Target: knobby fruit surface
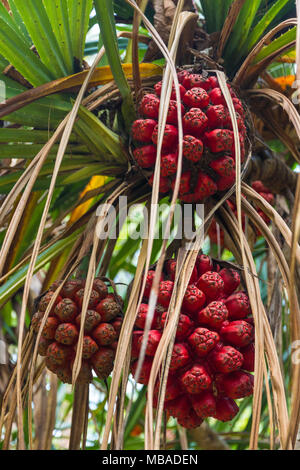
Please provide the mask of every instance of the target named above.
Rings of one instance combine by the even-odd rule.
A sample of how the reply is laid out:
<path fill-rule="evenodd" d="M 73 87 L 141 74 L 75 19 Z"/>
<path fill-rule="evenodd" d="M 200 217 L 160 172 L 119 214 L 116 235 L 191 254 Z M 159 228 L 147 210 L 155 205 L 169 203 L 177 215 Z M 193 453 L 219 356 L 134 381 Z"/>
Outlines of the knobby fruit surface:
<path fill-rule="evenodd" d="M 181 183 L 179 193 L 179 199 L 186 203 L 201 202 L 219 192 L 223 192 L 232 187 L 236 179 L 235 158 L 235 146 L 232 120 L 224 97 L 221 90 L 216 76 L 205 73 L 189 73 L 186 69 L 177 73 L 180 84 L 180 108 L 183 131 L 183 161 L 181 171 Z M 139 118 L 132 124 L 132 136 L 134 148 L 133 157 L 136 163 L 146 174 L 149 184 L 153 185 L 153 171 L 156 163 L 159 125 L 158 120 L 160 105 L 162 82 L 154 84 L 154 91 L 143 96 L 138 107 Z M 161 150 L 161 169 L 159 190 L 161 194 L 168 193 L 173 189 L 178 167 L 178 108 L 174 83 L 168 106 L 166 124 L 163 134 Z M 228 84 L 236 114 L 241 152 L 241 161 L 244 161 L 247 145 L 247 129 L 244 106 L 242 102 L 236 95 L 231 86 Z"/>
<path fill-rule="evenodd" d="M 93 283 L 93 288 L 88 303 L 88 309 L 85 316 L 83 328 L 84 332 L 82 350 L 82 364 L 77 383 L 90 383 L 93 378 L 93 372 L 101 379 L 107 378 L 113 370 L 115 351 L 123 320 L 122 311 L 122 303 L 120 297 L 113 293 L 109 293 L 107 285 L 100 278 L 96 278 Z M 63 383 L 72 383 L 72 369 L 78 345 L 78 341 L 82 318 L 82 306 L 84 294 L 85 280 L 70 280 L 65 283 L 58 296 L 41 332 L 41 336 L 38 346 L 38 351 L 40 355 L 45 357 L 46 366 L 51 372 L 55 373 Z M 34 314 L 31 320 L 31 329 L 37 334 L 40 328 L 43 317 L 49 303 L 60 283 L 56 281 L 38 303 L 38 309 Z"/>
<path fill-rule="evenodd" d="M 164 403 L 164 408 L 169 416 L 176 418 L 179 424 L 189 429 L 199 426 L 205 418 L 212 417 L 221 421 L 230 421 L 237 415 L 239 408 L 235 400 L 251 395 L 253 391 L 253 377 L 255 352 L 253 319 L 248 294 L 242 289 L 240 273 L 233 267 L 224 268 L 205 254 L 199 254 L 190 280 L 184 296 L 178 321 L 175 341 L 171 358 Z M 153 360 L 169 318 L 168 309 L 173 291 L 176 272 L 176 257 L 165 262 L 158 293 L 158 303 L 154 312 L 148 337 L 144 338 L 145 334 L 144 330 L 149 310 L 148 305 L 154 273 L 151 269 L 146 276 L 146 288 L 143 294 L 143 300 L 136 318 L 132 339 L 131 372 L 135 375 L 137 364 L 142 342 L 146 340 L 146 353 L 140 376 L 137 382 L 148 385 Z M 153 397 L 153 406 L 157 407 L 160 383 L 157 379 Z"/>

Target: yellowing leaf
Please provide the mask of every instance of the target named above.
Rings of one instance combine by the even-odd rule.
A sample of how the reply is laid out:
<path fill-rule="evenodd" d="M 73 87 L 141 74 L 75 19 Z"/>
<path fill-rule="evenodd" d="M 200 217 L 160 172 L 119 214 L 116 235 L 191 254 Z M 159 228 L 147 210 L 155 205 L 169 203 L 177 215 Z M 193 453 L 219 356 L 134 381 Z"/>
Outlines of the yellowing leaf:
<path fill-rule="evenodd" d="M 69 221 L 69 225 L 73 224 L 75 222 L 83 215 L 88 211 L 92 204 L 93 200 L 93 198 L 92 198 L 79 205 L 72 213 Z M 99 175 L 95 175 L 97 176 L 93 176 L 80 195 L 80 199 L 88 192 L 93 189 L 97 188 L 104 185 L 106 181 L 107 177 Z"/>

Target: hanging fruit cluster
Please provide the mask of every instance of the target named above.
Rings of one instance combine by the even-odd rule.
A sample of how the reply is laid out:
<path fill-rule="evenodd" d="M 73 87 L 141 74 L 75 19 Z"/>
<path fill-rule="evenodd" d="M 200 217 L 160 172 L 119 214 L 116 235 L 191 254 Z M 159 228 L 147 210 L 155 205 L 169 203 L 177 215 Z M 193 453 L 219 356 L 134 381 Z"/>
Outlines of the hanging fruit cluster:
<path fill-rule="evenodd" d="M 192 74 L 184 70 L 178 73 L 178 77 L 180 84 L 182 123 L 184 133 L 183 142 L 183 162 L 179 195 L 179 199 L 187 203 L 201 202 L 218 192 L 222 192 L 230 188 L 235 183 L 235 149 L 233 128 L 230 114 L 216 76 L 212 75 L 205 77 L 199 74 Z M 133 156 L 136 162 L 143 171 L 152 169 L 155 167 L 158 136 L 158 118 L 162 83 L 158 82 L 154 87 L 155 93 L 144 95 L 139 106 L 139 111 L 141 118 L 134 122 L 132 128 L 132 137 L 136 147 L 133 151 Z M 161 164 L 160 193 L 169 193 L 174 187 L 178 161 L 178 126 L 176 92 L 173 84 L 162 145 Z M 242 103 L 228 84 L 236 114 L 238 124 L 241 149 L 241 160 L 244 161 L 246 150 L 246 140 L 247 130 L 245 122 L 245 112 Z M 149 184 L 153 184 L 153 173 L 149 177 Z"/>
<path fill-rule="evenodd" d="M 177 419 L 178 423 L 187 428 L 198 427 L 206 417 L 212 417 L 222 421 L 231 421 L 240 409 L 235 400 L 252 395 L 253 389 L 254 353 L 254 325 L 248 296 L 241 288 L 239 272 L 231 268 L 222 268 L 208 256 L 199 254 L 191 278 L 183 299 L 170 366 L 166 389 L 164 407 L 168 415 Z M 162 336 L 163 328 L 168 320 L 167 313 L 175 279 L 176 259 L 165 262 L 163 276 L 160 282 L 157 305 L 148 338 L 145 358 L 138 382 L 146 385 L 149 380 L 153 358 Z M 148 311 L 148 301 L 155 271 L 150 270 L 147 275 L 147 280 L 142 302 L 137 316 L 133 333 L 131 372 L 135 374 Z M 159 380 L 154 389 L 154 407 L 156 405 L 159 388 Z"/>
<path fill-rule="evenodd" d="M 223 230 L 219 227 L 214 219 L 212 222 L 208 231 L 208 234 L 212 243 L 219 245 L 224 248 L 224 234 Z M 258 180 L 251 183 L 252 188 L 264 198 L 269 204 L 274 205 L 275 198 L 273 193 L 267 188 L 263 184 L 261 181 Z M 268 226 L 271 221 L 261 209 L 257 208 L 257 213 L 264 221 Z M 235 204 L 228 199 L 226 202 L 227 205 L 235 215 L 237 219 L 237 208 Z M 245 222 L 246 218 L 244 213 L 242 213 L 242 225 L 244 231 L 245 229 Z M 255 227 L 255 238 L 261 235 L 258 229 Z"/>
<path fill-rule="evenodd" d="M 122 299 L 114 293 L 109 293 L 107 285 L 100 278 L 95 278 L 89 301 L 84 324 L 84 332 L 82 354 L 82 366 L 77 381 L 81 383 L 90 383 L 93 377 L 92 370 L 101 379 L 108 378 L 113 368 L 115 352 L 122 322 Z M 71 280 L 65 283 L 56 299 L 43 328 L 38 346 L 38 351 L 41 356 L 45 356 L 46 365 L 49 370 L 56 374 L 61 381 L 67 383 L 72 383 L 72 369 L 77 347 L 81 321 L 81 312 L 84 294 L 85 280 Z M 31 327 L 35 333 L 38 333 L 44 314 L 59 283 L 54 283 L 40 300 L 38 304 L 38 308 L 31 321 Z"/>

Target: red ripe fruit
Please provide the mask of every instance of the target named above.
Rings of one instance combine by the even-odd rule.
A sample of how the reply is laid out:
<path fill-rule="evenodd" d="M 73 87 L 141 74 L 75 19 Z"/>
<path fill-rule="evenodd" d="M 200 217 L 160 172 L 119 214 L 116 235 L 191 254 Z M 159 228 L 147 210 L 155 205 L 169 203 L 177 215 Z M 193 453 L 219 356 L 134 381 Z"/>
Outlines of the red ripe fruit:
<path fill-rule="evenodd" d="M 135 121 L 134 122 L 132 128 L 132 133 L 133 139 L 139 142 L 149 143 L 151 140 L 154 129 L 158 122 L 152 119 L 139 119 Z"/>
<path fill-rule="evenodd" d="M 180 313 L 176 332 L 176 341 L 180 341 L 186 338 L 194 326 L 194 322 L 191 320 L 189 316 Z M 161 318 L 161 324 L 163 328 L 167 320 L 167 312 L 164 312 Z"/>
<path fill-rule="evenodd" d="M 149 356 L 154 356 L 159 343 L 162 335 L 158 330 L 150 330 L 149 333 L 147 341 L 146 350 L 146 355 Z M 140 351 L 142 344 L 144 336 L 140 336 L 138 339 L 138 347 Z"/>
<path fill-rule="evenodd" d="M 189 89 L 194 88 L 201 88 L 207 91 L 209 90 L 211 86 L 209 80 L 204 78 L 202 75 L 198 74 L 191 74 L 189 78 Z"/>
<path fill-rule="evenodd" d="M 178 72 L 177 75 L 179 83 L 183 85 L 184 87 L 184 83 L 183 82 L 190 77 L 190 73 L 186 70 L 182 70 Z"/>
<path fill-rule="evenodd" d="M 268 193 L 269 191 L 269 190 L 260 180 L 256 180 L 251 183 L 252 188 L 257 192 L 259 193 L 263 192 L 264 193 Z"/>
<path fill-rule="evenodd" d="M 215 128 L 215 127 L 220 128 L 227 127 L 228 119 L 228 111 L 225 107 L 225 106 L 221 104 L 219 105 L 211 106 L 206 110 L 206 114 L 209 120 L 209 126 Z"/>
<path fill-rule="evenodd" d="M 196 137 L 201 137 L 201 136 L 203 132 L 206 128 L 208 124 L 208 119 L 206 115 L 201 109 L 197 108 L 192 108 L 184 115 L 183 120 L 183 125 L 185 133 L 186 134 L 190 134 Z"/>
<path fill-rule="evenodd" d="M 167 177 L 176 174 L 177 170 L 178 159 L 178 155 L 174 153 L 168 153 L 170 154 L 162 155 L 161 160 L 161 174 L 163 177 Z"/>
<path fill-rule="evenodd" d="M 220 247 L 224 246 L 224 233 L 220 226 L 215 222 L 217 221 L 213 220 L 209 229 L 208 233 L 211 243 L 213 243 L 217 245 L 220 245 Z"/>
<path fill-rule="evenodd" d="M 235 113 L 238 129 L 238 130 L 244 137 L 246 134 L 246 127 L 244 121 L 244 120 L 241 115 L 237 112 Z M 233 122 L 229 113 L 228 117 L 226 127 L 232 130 L 233 130 Z"/>
<path fill-rule="evenodd" d="M 173 400 L 179 396 L 182 395 L 182 390 L 180 389 L 180 385 L 176 378 L 171 376 L 169 376 L 167 380 L 167 382 L 165 392 L 165 401 L 167 402 Z M 157 381 L 154 390 L 154 401 L 155 405 L 154 405 L 156 408 L 160 385 L 160 381 Z"/>
<path fill-rule="evenodd" d="M 77 378 L 76 383 L 81 383 L 83 384 L 92 382 L 93 378 L 92 370 L 91 366 L 88 361 L 83 360 L 81 364 L 81 368 Z M 73 363 L 72 366 L 73 368 Z"/>
<path fill-rule="evenodd" d="M 244 161 L 246 152 L 245 147 L 245 142 L 244 137 L 240 134 L 240 144 L 241 162 L 243 162 Z M 236 159 L 236 155 L 235 142 L 233 138 L 232 146 L 230 152 L 235 161 Z"/>
<path fill-rule="evenodd" d="M 170 279 L 170 280 L 174 281 L 175 279 L 176 267 L 177 263 L 176 260 L 172 259 L 170 259 L 166 261 L 164 266 L 166 270 L 167 274 Z"/>
<path fill-rule="evenodd" d="M 159 110 L 160 102 L 159 98 L 156 95 L 152 94 L 146 94 L 142 99 L 139 109 L 140 114 L 141 114 L 146 117 L 152 119 L 157 119 L 159 114 Z"/>
<path fill-rule="evenodd" d="M 93 339 L 97 342 L 98 345 L 103 346 L 108 346 L 112 344 L 117 338 L 117 337 L 116 333 L 113 327 L 110 323 L 101 323 L 93 330 L 92 335 Z"/>
<path fill-rule="evenodd" d="M 141 303 L 136 319 L 135 324 L 136 327 L 143 330 L 145 328 L 147 316 L 148 314 L 148 304 Z M 154 328 L 158 321 L 158 318 L 157 313 L 154 313 L 153 319 L 151 324 L 151 328 Z"/>
<path fill-rule="evenodd" d="M 162 83 L 161 81 L 154 85 L 155 92 L 159 97 L 161 94 Z M 172 86 L 171 97 L 170 95 L 171 100 L 176 100 L 176 91 L 174 83 Z M 179 83 L 179 87 L 180 97 L 182 98 L 186 92 L 186 89 L 180 84 Z"/>
<path fill-rule="evenodd" d="M 121 308 L 120 306 L 116 301 L 111 298 L 106 298 L 100 301 L 96 307 L 96 311 L 100 314 L 101 317 L 101 321 L 105 322 L 109 322 L 121 313 Z"/>
<path fill-rule="evenodd" d="M 78 331 L 75 325 L 74 325 L 70 323 L 61 323 L 57 328 L 55 334 L 55 340 L 62 344 L 68 345 L 72 345 L 78 338 Z"/>
<path fill-rule="evenodd" d="M 51 360 L 53 364 L 58 365 L 62 365 L 70 358 L 72 350 L 67 346 L 60 344 L 56 342 L 52 342 L 49 346 L 47 350 L 47 357 Z"/>
<path fill-rule="evenodd" d="M 154 277 L 155 275 L 155 271 L 149 270 L 146 277 L 146 281 L 145 288 L 143 296 L 147 299 L 149 298 L 153 282 Z"/>
<path fill-rule="evenodd" d="M 176 144 L 177 144 L 178 140 L 178 128 L 171 124 L 166 124 L 163 134 L 162 147 L 163 150 L 173 149 Z M 152 141 L 156 146 L 158 143 L 158 132 L 159 128 L 157 124 L 153 130 L 152 137 Z"/>
<path fill-rule="evenodd" d="M 209 96 L 210 102 L 214 105 L 221 105 L 226 106 L 226 102 L 222 92 L 220 88 L 214 88 L 209 92 Z"/>
<path fill-rule="evenodd" d="M 198 172 L 198 177 L 195 189 L 195 191 L 197 198 L 201 201 L 214 194 L 217 192 L 217 185 L 210 176 L 201 171 Z"/>
<path fill-rule="evenodd" d="M 215 332 L 202 327 L 200 327 L 195 329 L 193 333 L 189 336 L 188 341 L 189 345 L 193 348 L 198 357 L 203 357 L 207 355 L 211 350 L 215 348 L 220 339 L 218 333 Z"/>
<path fill-rule="evenodd" d="M 95 278 L 93 284 L 93 289 L 97 291 L 99 295 L 99 300 L 101 300 L 107 296 L 108 294 L 108 289 L 105 283 L 105 282 L 98 278 Z"/>
<path fill-rule="evenodd" d="M 209 359 L 210 363 L 216 371 L 226 374 L 237 370 L 241 368 L 243 361 L 243 357 L 241 353 L 236 349 L 231 346 L 224 346 L 219 349 L 211 353 Z"/>
<path fill-rule="evenodd" d="M 113 326 L 117 336 L 117 338 L 119 338 L 123 322 L 123 318 L 120 316 L 118 317 L 116 317 L 112 323 L 112 327 Z"/>
<path fill-rule="evenodd" d="M 223 294 L 224 282 L 220 275 L 213 271 L 208 271 L 202 275 L 199 279 L 197 283 L 197 287 L 204 292 L 208 300 L 210 301 L 219 299 Z"/>
<path fill-rule="evenodd" d="M 216 400 L 212 392 L 208 391 L 205 391 L 198 395 L 192 395 L 191 398 L 192 405 L 194 410 L 199 417 L 202 418 L 214 417 L 216 413 Z"/>
<path fill-rule="evenodd" d="M 218 78 L 215 76 L 210 76 L 208 79 L 209 84 L 211 89 L 219 87 L 219 85 Z"/>
<path fill-rule="evenodd" d="M 216 409 L 215 418 L 220 421 L 224 422 L 231 421 L 237 414 L 239 410 L 239 408 L 233 399 L 226 397 L 220 397 L 216 399 Z"/>
<path fill-rule="evenodd" d="M 170 367 L 170 371 L 173 372 L 183 367 L 189 363 L 190 359 L 190 355 L 188 350 L 184 343 L 175 343 L 172 354 L 171 358 Z"/>
<path fill-rule="evenodd" d="M 84 331 L 86 332 L 90 332 L 100 323 L 101 319 L 101 317 L 99 313 L 93 310 L 87 310 L 85 318 L 84 327 Z M 81 320 L 81 314 L 76 317 L 75 322 L 79 329 L 80 328 Z"/>
<path fill-rule="evenodd" d="M 197 320 L 200 324 L 204 324 L 209 326 L 215 329 L 219 329 L 222 326 L 223 322 L 227 320 L 228 316 L 228 311 L 223 301 L 212 301 L 203 309 L 197 314 Z"/>
<path fill-rule="evenodd" d="M 218 191 L 224 191 L 232 187 L 236 180 L 236 178 L 235 169 L 233 173 L 231 176 L 225 177 L 221 177 L 217 182 L 217 187 Z"/>
<path fill-rule="evenodd" d="M 40 312 L 45 312 L 53 296 L 55 295 L 54 292 L 50 291 L 48 291 L 42 298 L 39 302 L 39 306 L 38 307 Z M 50 316 L 52 314 L 55 308 L 55 307 L 62 299 L 60 295 L 58 295 L 55 300 L 52 308 L 50 312 Z"/>
<path fill-rule="evenodd" d="M 138 330 L 137 331 L 133 331 L 132 335 L 131 352 L 131 358 L 133 359 L 137 359 L 139 356 L 139 341 L 138 343 L 139 337 L 143 335 L 143 332 Z"/>
<path fill-rule="evenodd" d="M 182 173 L 180 182 L 179 191 L 179 195 L 182 196 L 186 194 L 191 192 L 191 172 L 189 171 Z M 174 192 L 175 183 L 175 180 L 173 180 L 171 185 Z"/>
<path fill-rule="evenodd" d="M 153 145 L 148 145 L 141 147 L 137 148 L 133 151 L 133 155 L 138 164 L 141 168 L 150 168 L 154 166 L 156 161 L 156 147 Z"/>
<path fill-rule="evenodd" d="M 212 161 L 209 166 L 212 168 L 219 177 L 219 179 L 226 178 L 232 178 L 232 176 L 235 180 L 235 164 L 234 159 L 228 156 L 224 156 L 222 157 Z"/>
<path fill-rule="evenodd" d="M 249 298 L 246 293 L 241 292 L 233 294 L 224 301 L 228 311 L 228 316 L 230 320 L 235 320 L 242 319 L 246 317 L 251 314 L 251 310 Z"/>
<path fill-rule="evenodd" d="M 83 340 L 83 344 L 82 355 L 83 359 L 90 359 L 99 349 L 99 348 L 96 342 L 89 336 L 84 336 Z"/>
<path fill-rule="evenodd" d="M 250 343 L 249 345 L 245 347 L 240 349 L 241 354 L 242 353 L 244 360 L 243 359 L 242 369 L 246 370 L 247 371 L 252 372 L 254 371 L 255 359 L 255 348 L 253 343 Z"/>
<path fill-rule="evenodd" d="M 231 151 L 234 143 L 233 131 L 226 129 L 215 129 L 205 134 L 205 143 L 209 148 L 211 152 L 216 153 L 222 152 Z"/>
<path fill-rule="evenodd" d="M 238 347 L 244 347 L 248 345 L 253 339 L 254 333 L 254 327 L 247 322 L 240 320 L 236 320 L 238 321 L 233 321 L 226 325 L 221 328 L 220 333 L 224 340 Z"/>
<path fill-rule="evenodd" d="M 200 276 L 204 274 L 208 271 L 212 271 L 213 267 L 213 263 L 211 259 L 208 255 L 202 254 L 197 256 L 196 264 L 198 272 L 199 277 Z"/>
<path fill-rule="evenodd" d="M 190 284 L 187 288 L 183 299 L 182 306 L 183 309 L 186 313 L 193 314 L 200 310 L 203 306 L 205 304 L 206 298 L 203 292 L 194 285 Z"/>
<path fill-rule="evenodd" d="M 183 97 L 183 101 L 186 106 L 193 108 L 205 108 L 208 106 L 209 102 L 209 97 L 206 91 L 202 88 L 196 88 L 196 87 L 187 91 Z"/>
<path fill-rule="evenodd" d="M 113 369 L 113 364 L 115 355 L 115 351 L 113 349 L 106 347 L 101 347 L 91 358 L 91 362 L 94 370 L 99 379 L 104 379 L 109 376 Z"/>
<path fill-rule="evenodd" d="M 207 91 L 209 89 L 210 85 L 209 81 L 203 78 L 203 76 L 199 74 L 187 74 L 183 79 L 182 85 L 187 89 L 185 90 L 189 90 L 193 88 L 198 87 L 202 88 Z"/>
<path fill-rule="evenodd" d="M 229 374 L 225 374 L 218 378 L 218 385 L 226 396 L 233 399 L 237 399 L 246 397 L 253 394 L 253 385 L 254 379 L 253 375 L 243 371 L 238 370 Z"/>
<path fill-rule="evenodd" d="M 52 340 L 49 340 L 45 338 L 41 337 L 38 346 L 38 354 L 40 354 L 42 356 L 46 356 L 47 352 L 47 350 L 49 346 L 52 342 Z"/>
<path fill-rule="evenodd" d="M 191 409 L 189 413 L 185 417 L 179 418 L 177 418 L 178 424 L 187 429 L 193 429 L 198 427 L 202 424 L 203 420 L 203 419 L 199 417 L 193 409 Z"/>
<path fill-rule="evenodd" d="M 65 365 L 64 367 L 61 367 L 57 369 L 56 374 L 59 380 L 64 383 L 72 383 L 72 373 L 71 369 L 69 365 Z"/>
<path fill-rule="evenodd" d="M 159 188 L 159 192 L 163 194 L 167 193 L 170 189 L 170 183 L 168 178 L 162 176 L 160 177 Z M 152 174 L 148 181 L 149 185 L 152 186 L 153 186 L 154 174 Z"/>
<path fill-rule="evenodd" d="M 180 419 L 184 419 L 189 413 L 191 409 L 191 405 L 189 400 L 187 396 L 183 395 L 167 402 L 166 404 L 166 408 L 170 415 L 180 420 Z"/>
<path fill-rule="evenodd" d="M 81 280 L 76 279 L 71 279 L 63 286 L 60 292 L 60 294 L 63 298 L 67 297 L 68 298 L 73 299 L 74 294 L 81 288 L 82 288 L 83 284 Z"/>
<path fill-rule="evenodd" d="M 56 330 L 59 324 L 59 322 L 57 318 L 53 317 L 48 317 L 46 320 L 44 327 L 42 331 L 41 336 L 46 339 L 51 340 L 49 339 L 54 339 Z"/>
<path fill-rule="evenodd" d="M 174 283 L 171 281 L 161 281 L 160 283 L 158 297 L 158 303 L 163 306 L 163 307 L 168 308 L 172 294 Z"/>
<path fill-rule="evenodd" d="M 201 140 L 194 137 L 195 136 L 186 135 L 183 139 L 183 156 L 188 160 L 194 163 L 195 163 L 199 162 L 203 154 L 203 144 Z"/>
<path fill-rule="evenodd" d="M 142 384 L 147 385 L 149 380 L 153 361 L 153 359 L 149 357 L 145 357 L 142 366 L 140 374 L 138 379 L 137 382 Z M 130 371 L 134 377 L 137 369 L 138 361 L 134 361 L 131 365 Z"/>
<path fill-rule="evenodd" d="M 245 111 L 243 107 L 242 103 L 238 98 L 234 97 L 233 98 L 232 102 L 233 100 L 234 107 L 237 113 L 238 112 L 244 119 L 245 115 Z"/>
<path fill-rule="evenodd" d="M 100 299 L 100 296 L 97 290 L 92 289 L 88 302 L 88 309 L 92 309 L 96 306 Z M 81 308 L 83 304 L 84 294 L 85 289 L 83 288 L 82 288 L 75 293 L 74 298 L 77 303 Z"/>
<path fill-rule="evenodd" d="M 189 285 L 194 284 L 196 281 L 197 283 L 198 277 L 199 279 L 198 271 L 196 266 L 194 266 L 191 276 L 189 280 Z"/>
<path fill-rule="evenodd" d="M 260 193 L 260 194 L 270 205 L 274 205 L 275 198 L 273 193 L 267 192 L 269 193 L 263 192 Z"/>
<path fill-rule="evenodd" d="M 239 272 L 231 268 L 223 268 L 219 273 L 219 274 L 222 278 L 224 282 L 224 292 L 226 295 L 230 295 L 239 287 L 240 283 L 240 277 Z"/>
<path fill-rule="evenodd" d="M 199 364 L 195 364 L 180 377 L 180 381 L 182 386 L 188 394 L 199 394 L 202 390 L 206 390 L 210 388 L 212 380 L 207 370 L 204 366 Z"/>
<path fill-rule="evenodd" d="M 177 105 L 177 101 L 171 100 L 170 99 L 168 110 L 166 123 L 171 124 L 178 125 Z M 184 112 L 184 108 L 182 104 L 180 105 L 181 109 L 181 114 L 183 117 Z"/>

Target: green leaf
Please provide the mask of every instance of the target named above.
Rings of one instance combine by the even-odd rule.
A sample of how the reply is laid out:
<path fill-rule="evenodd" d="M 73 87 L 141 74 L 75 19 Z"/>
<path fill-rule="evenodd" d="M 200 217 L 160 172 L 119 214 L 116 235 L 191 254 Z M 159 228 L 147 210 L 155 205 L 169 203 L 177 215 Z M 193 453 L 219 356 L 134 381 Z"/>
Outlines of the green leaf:
<path fill-rule="evenodd" d="M 257 63 L 280 50 L 282 47 L 286 46 L 296 40 L 297 28 L 296 26 L 295 26 L 274 40 L 268 45 L 266 46 L 258 53 L 253 62 L 253 64 L 257 64 Z"/>
<path fill-rule="evenodd" d="M 17 32 L 16 28 L 13 28 L 9 25 L 0 17 L 0 54 L 8 60 L 23 76 L 27 80 L 35 87 L 52 80 L 52 75 L 45 65 L 41 61 L 34 52 L 30 50 L 27 44 L 21 35 Z"/>
<path fill-rule="evenodd" d="M 238 63 L 240 59 L 240 55 L 237 55 L 237 50 L 241 49 L 241 48 L 247 39 L 250 30 L 256 15 L 261 3 L 261 0 L 246 0 L 241 10 L 229 39 L 226 45 L 225 57 L 228 62 L 234 58 L 234 63 Z"/>
<path fill-rule="evenodd" d="M 216 9 L 215 13 L 216 21 L 216 31 L 221 31 L 228 13 L 230 5 L 232 4 L 232 0 L 223 0 L 221 3 L 220 7 Z"/>
<path fill-rule="evenodd" d="M 283 7 L 290 1 L 288 0 L 278 0 L 266 13 L 256 26 L 253 29 L 249 35 L 245 43 L 241 53 L 242 55 L 246 55 L 254 46 L 259 40 L 266 31 L 269 26 L 276 17 L 283 11 Z"/>
<path fill-rule="evenodd" d="M 57 96 L 54 95 L 43 98 L 20 109 L 2 118 L 2 119 L 25 126 L 36 127 L 40 129 L 53 129 L 66 115 L 72 108 L 70 102 L 63 100 L 61 95 Z M 17 82 L 2 74 L 0 74 L 0 80 L 4 82 L 6 87 L 6 99 L 16 96 L 27 89 Z"/>
<path fill-rule="evenodd" d="M 116 161 L 124 164 L 127 162 L 127 158 L 122 149 L 120 142 L 119 136 L 112 131 L 107 127 L 91 112 L 82 106 L 79 109 L 78 115 L 81 119 L 76 123 L 80 125 L 80 122 L 85 123 L 86 129 L 90 129 L 92 141 L 97 153 L 109 153 L 114 157 L 112 161 Z"/>
<path fill-rule="evenodd" d="M 69 21 L 68 14 L 68 7 L 67 0 L 43 0 L 44 5 L 50 22 L 63 56 L 68 74 L 74 73 L 73 54 L 72 49 L 72 45 Z"/>
<path fill-rule="evenodd" d="M 68 75 L 68 71 L 64 59 L 45 9 L 43 3 L 39 0 L 27 0 L 25 3 L 24 0 L 14 0 L 15 4 L 19 11 L 36 48 L 42 62 L 48 69 L 53 79 Z"/>
<path fill-rule="evenodd" d="M 111 0 L 94 0 L 94 4 L 100 27 L 101 38 L 103 42 L 108 60 L 116 83 L 120 91 L 120 93 L 123 99 L 122 108 L 122 113 L 127 131 L 131 130 L 131 125 L 135 118 L 135 110 L 130 88 L 125 76 L 122 66 L 120 56 L 117 39 L 115 22 L 114 20 L 113 5 Z"/>
<path fill-rule="evenodd" d="M 221 11 L 222 7 L 222 0 L 215 0 L 217 1 L 213 2 L 210 0 L 201 0 L 201 4 L 203 12 L 205 18 L 206 28 L 207 32 L 210 34 L 216 31 L 217 31 L 217 27 L 216 14 L 215 16 L 216 11 Z"/>
<path fill-rule="evenodd" d="M 70 27 L 73 56 L 73 59 L 75 63 L 75 69 L 79 70 L 82 64 L 83 57 L 84 51 L 84 47 L 89 24 L 89 19 L 92 8 L 92 0 L 67 0 L 69 21 Z"/>
<path fill-rule="evenodd" d="M 16 7 L 14 0 L 9 0 L 9 3 L 12 15 L 13 18 L 19 31 L 23 36 L 29 47 L 33 46 L 32 45 L 32 41 L 30 36 L 28 32 L 20 14 Z"/>
<path fill-rule="evenodd" d="M 2 128 L 0 128 L 0 143 L 10 142 L 9 143 L 15 142 L 15 143 L 19 142 L 28 143 L 39 143 L 43 144 L 47 142 L 51 136 L 51 132 L 50 134 L 49 131 L 26 129 Z M 76 136 L 72 135 L 69 140 L 69 144 L 77 142 Z"/>

